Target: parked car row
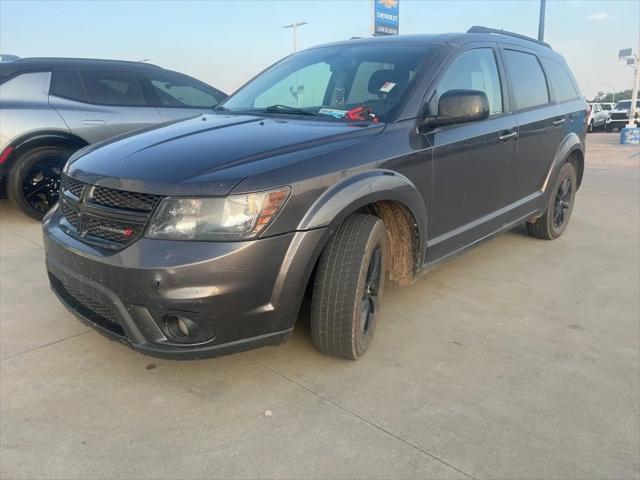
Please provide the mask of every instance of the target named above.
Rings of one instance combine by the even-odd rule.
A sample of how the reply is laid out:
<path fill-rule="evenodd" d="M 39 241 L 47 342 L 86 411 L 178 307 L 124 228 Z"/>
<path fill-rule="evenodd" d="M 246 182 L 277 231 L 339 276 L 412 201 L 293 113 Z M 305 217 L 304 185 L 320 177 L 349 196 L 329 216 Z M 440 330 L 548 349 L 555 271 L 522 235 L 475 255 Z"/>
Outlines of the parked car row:
<path fill-rule="evenodd" d="M 146 63 L 104 60 L 50 58 L 14 59 L 0 63 L 0 185 L 14 204 L 33 217 L 39 219 L 57 202 L 62 168 L 70 156 L 80 148 L 118 135 L 165 122 L 174 121 L 209 112 L 227 97 L 223 92 L 191 77 Z"/>
<path fill-rule="evenodd" d="M 380 316 L 385 278 L 404 286 L 434 266 L 499 233 L 525 222 L 531 236 L 548 240 L 560 237 L 567 227 L 584 169 L 587 105 L 563 58 L 546 44 L 518 34 L 474 26 L 465 34 L 397 36 L 350 40 L 301 51 L 273 65 L 211 111 L 221 94 L 197 84 L 194 102 L 186 102 L 188 79 L 173 80 L 165 70 L 136 64 L 128 74 L 113 74 L 109 65 L 86 67 L 79 63 L 64 70 L 64 81 L 57 82 L 56 68 L 20 74 L 6 95 L 12 99 L 31 91 L 50 118 L 60 117 L 55 139 L 96 142 L 107 128 L 113 134 L 170 119 L 171 108 L 195 108 L 202 115 L 128 134 L 80 149 L 62 166 L 65 157 L 81 144 L 34 145 L 34 149 L 15 148 L 19 158 L 29 158 L 24 179 L 32 189 L 47 171 L 39 159 L 60 157 L 54 174 L 62 168 L 60 199 L 42 221 L 47 270 L 53 291 L 70 311 L 100 332 L 139 351 L 168 358 L 199 358 L 286 341 L 292 333 L 305 292 L 311 292 L 311 338 L 320 352 L 355 360 L 369 348 Z"/>

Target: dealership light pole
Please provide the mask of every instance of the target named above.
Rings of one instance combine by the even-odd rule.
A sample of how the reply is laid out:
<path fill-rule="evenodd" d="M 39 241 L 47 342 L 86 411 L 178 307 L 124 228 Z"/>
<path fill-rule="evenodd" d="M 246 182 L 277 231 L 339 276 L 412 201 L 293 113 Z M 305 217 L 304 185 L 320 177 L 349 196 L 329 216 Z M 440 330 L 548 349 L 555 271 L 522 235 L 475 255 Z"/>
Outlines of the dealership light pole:
<path fill-rule="evenodd" d="M 539 22 L 538 35 L 538 41 L 543 42 L 544 40 L 545 18 L 546 0 L 540 0 Z"/>
<path fill-rule="evenodd" d="M 288 25 L 282 27 L 284 28 L 292 28 L 293 34 L 293 51 L 296 52 L 297 50 L 297 28 L 299 27 L 307 24 L 307 22 L 298 22 Z"/>

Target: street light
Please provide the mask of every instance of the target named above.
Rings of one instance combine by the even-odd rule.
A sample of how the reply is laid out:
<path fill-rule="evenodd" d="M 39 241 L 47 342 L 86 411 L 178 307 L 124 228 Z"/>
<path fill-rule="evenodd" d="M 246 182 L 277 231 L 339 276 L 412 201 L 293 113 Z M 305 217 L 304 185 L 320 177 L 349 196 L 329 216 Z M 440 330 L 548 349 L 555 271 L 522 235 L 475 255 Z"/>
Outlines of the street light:
<path fill-rule="evenodd" d="M 288 25 L 282 27 L 284 28 L 292 28 L 293 34 L 293 51 L 296 52 L 297 50 L 297 28 L 299 27 L 307 24 L 307 22 L 298 22 Z"/>
<path fill-rule="evenodd" d="M 634 68 L 634 80 L 632 92 L 632 96 L 629 114 L 629 121 L 626 128 L 634 128 L 635 126 L 636 103 L 638 98 L 638 90 L 640 86 L 640 56 L 633 53 L 632 48 L 627 48 L 619 50 L 618 59 L 621 60 L 625 60 L 627 65 Z"/>

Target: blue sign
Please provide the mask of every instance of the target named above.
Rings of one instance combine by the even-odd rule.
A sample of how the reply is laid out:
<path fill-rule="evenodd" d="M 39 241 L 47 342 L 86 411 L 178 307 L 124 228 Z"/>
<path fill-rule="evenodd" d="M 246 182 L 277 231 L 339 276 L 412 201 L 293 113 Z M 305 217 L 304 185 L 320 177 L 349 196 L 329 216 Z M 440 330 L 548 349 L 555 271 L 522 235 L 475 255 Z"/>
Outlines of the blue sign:
<path fill-rule="evenodd" d="M 399 0 L 373 0 L 374 4 L 374 35 L 399 35 Z"/>

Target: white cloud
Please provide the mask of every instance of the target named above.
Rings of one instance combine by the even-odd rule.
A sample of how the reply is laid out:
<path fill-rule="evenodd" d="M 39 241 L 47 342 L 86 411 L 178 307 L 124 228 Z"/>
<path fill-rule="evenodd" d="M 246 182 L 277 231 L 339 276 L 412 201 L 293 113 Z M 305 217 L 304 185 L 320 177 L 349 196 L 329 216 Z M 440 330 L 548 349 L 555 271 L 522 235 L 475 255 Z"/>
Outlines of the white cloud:
<path fill-rule="evenodd" d="M 586 18 L 593 21 L 602 20 L 609 18 L 609 13 L 605 12 L 596 12 L 589 14 Z"/>

